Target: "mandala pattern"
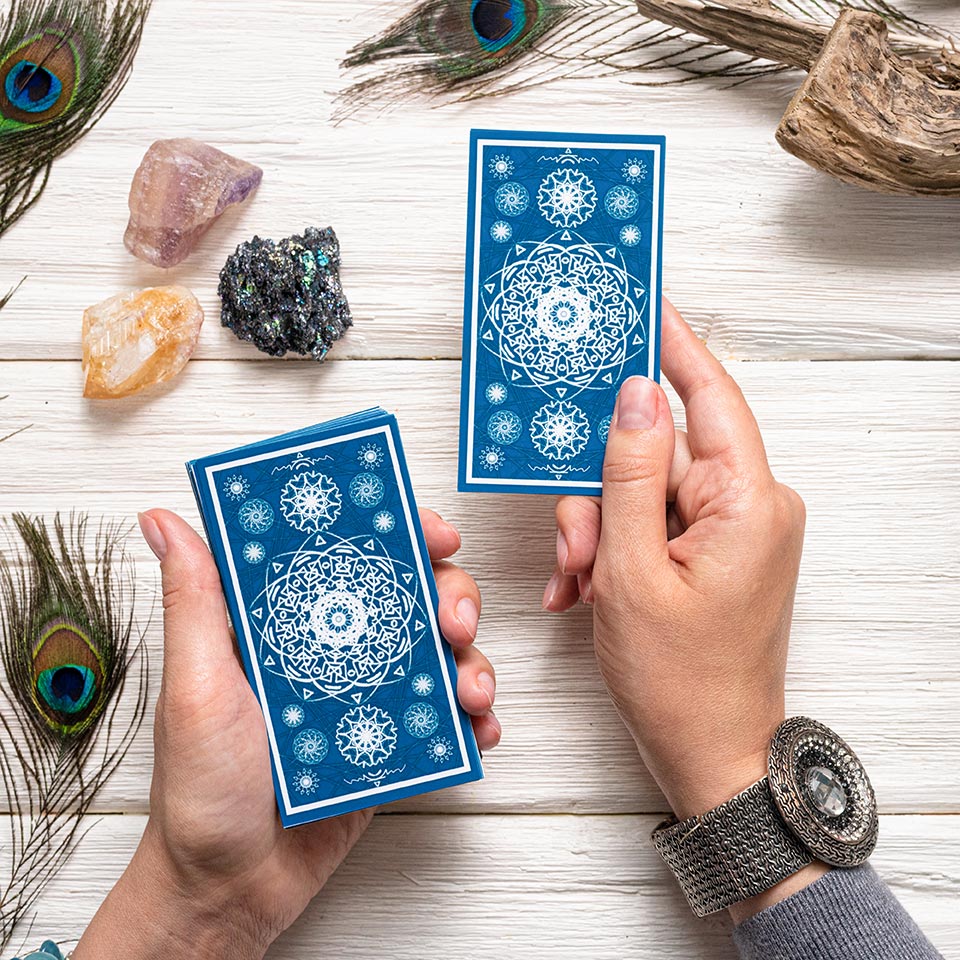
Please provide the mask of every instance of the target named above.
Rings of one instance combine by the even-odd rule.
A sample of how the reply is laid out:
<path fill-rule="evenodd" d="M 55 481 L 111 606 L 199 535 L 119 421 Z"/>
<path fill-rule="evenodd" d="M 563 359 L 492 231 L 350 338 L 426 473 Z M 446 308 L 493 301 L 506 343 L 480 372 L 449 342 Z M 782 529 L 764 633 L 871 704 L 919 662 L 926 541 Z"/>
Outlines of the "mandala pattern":
<path fill-rule="evenodd" d="M 383 510 L 375 514 L 373 518 L 373 526 L 376 532 L 383 534 L 391 532 L 395 529 L 396 521 L 394 514 L 389 511 Z"/>
<path fill-rule="evenodd" d="M 599 438 L 602 443 L 606 444 L 609 433 L 612 418 L 608 415 L 599 422 L 597 429 L 597 433 Z"/>
<path fill-rule="evenodd" d="M 265 669 L 286 679 L 303 699 L 319 696 L 359 702 L 373 694 L 382 684 L 400 682 L 409 663 L 412 647 L 426 628 L 426 613 L 406 583 L 417 584 L 409 567 L 391 559 L 377 539 L 342 540 L 324 533 L 294 553 L 283 555 L 269 565 L 267 586 L 251 605 L 250 620 L 260 631 L 259 658 Z"/>
<path fill-rule="evenodd" d="M 245 561 L 250 564 L 258 564 L 264 561 L 266 557 L 266 551 L 264 545 L 257 541 L 250 541 L 245 544 L 242 549 L 242 556 Z"/>
<path fill-rule="evenodd" d="M 643 181 L 647 175 L 647 167 L 645 162 L 639 158 L 630 158 L 624 164 L 622 168 L 622 174 L 624 179 L 629 183 L 638 183 Z"/>
<path fill-rule="evenodd" d="M 494 196 L 494 202 L 499 212 L 504 216 L 513 217 L 519 216 L 527 210 L 529 203 L 529 193 L 521 183 L 511 181 L 501 185 L 497 190 Z"/>
<path fill-rule="evenodd" d="M 435 732 L 439 723 L 439 714 L 433 705 L 424 701 L 412 703 L 405 711 L 403 717 L 404 726 L 409 734 L 419 739 L 425 739 Z"/>
<path fill-rule="evenodd" d="M 317 533 L 329 527 L 339 516 L 342 504 L 340 491 L 335 482 L 328 476 L 319 472 L 309 471 L 293 477 L 284 485 L 280 498 L 280 508 L 285 520 L 295 529 L 311 533 Z"/>
<path fill-rule="evenodd" d="M 392 754 L 396 745 L 397 733 L 395 724 L 389 714 L 379 708 L 360 706 L 347 712 L 338 723 L 336 738 L 339 751 L 348 762 L 364 767 L 380 764 Z"/>
<path fill-rule="evenodd" d="M 300 726 L 303 722 L 305 718 L 305 714 L 303 708 L 296 704 L 290 704 L 284 708 L 281 714 L 282 722 L 287 726 L 292 728 Z"/>
<path fill-rule="evenodd" d="M 487 425 L 487 433 L 491 440 L 501 444 L 511 444 L 518 440 L 522 432 L 522 422 L 517 414 L 507 410 L 495 412 L 489 419 Z"/>
<path fill-rule="evenodd" d="M 449 739 L 439 736 L 429 741 L 427 748 L 427 754 L 435 763 L 440 764 L 448 762 L 454 755 L 454 747 Z"/>
<path fill-rule="evenodd" d="M 554 171 L 543 180 L 537 195 L 539 209 L 548 222 L 558 227 L 569 228 L 578 226 L 590 218 L 596 207 L 597 195 L 592 181 L 584 174 L 577 170 L 566 169 Z"/>
<path fill-rule="evenodd" d="M 295 736 L 292 747 L 294 756 L 299 762 L 309 765 L 319 764 L 327 755 L 329 747 L 327 738 L 321 731 L 314 729 L 304 729 Z"/>
<path fill-rule="evenodd" d="M 639 208 L 639 197 L 635 190 L 625 185 L 617 185 L 607 192 L 604 202 L 606 212 L 616 220 L 629 220 L 636 214 Z"/>
<path fill-rule="evenodd" d="M 484 283 L 479 343 L 496 356 L 508 384 L 518 387 L 536 387 L 553 398 L 569 398 L 586 389 L 607 389 L 622 378 L 625 364 L 643 348 L 645 330 L 641 318 L 646 305 L 646 291 L 629 272 L 620 249 L 588 243 L 576 233 L 561 231 L 537 244 L 515 244 L 500 270 Z M 496 443 L 512 442 L 490 434 Z"/>
<path fill-rule="evenodd" d="M 253 534 L 263 534 L 271 528 L 274 520 L 274 512 L 269 503 L 261 499 L 252 499 L 244 502 L 238 511 L 238 520 L 242 528 L 247 532 Z"/>
<path fill-rule="evenodd" d="M 583 450 L 590 436 L 590 427 L 587 418 L 581 409 L 574 404 L 564 401 L 556 401 L 542 406 L 533 417 L 531 423 L 531 438 L 536 449 L 544 457 L 555 460 L 568 460 L 576 456 Z"/>
<path fill-rule="evenodd" d="M 508 393 L 507 387 L 503 384 L 498 382 L 488 384 L 485 391 L 485 396 L 488 402 L 494 405 L 500 405 L 506 400 Z"/>
<path fill-rule="evenodd" d="M 628 224 L 621 228 L 619 235 L 620 242 L 625 246 L 631 247 L 635 246 L 640 242 L 641 236 L 640 228 L 634 224 Z"/>
<path fill-rule="evenodd" d="M 382 447 L 378 444 L 374 443 L 367 443 L 360 447 L 358 453 L 358 459 L 363 466 L 369 469 L 373 469 L 382 466 L 384 459 L 384 455 Z"/>
<path fill-rule="evenodd" d="M 493 240 L 498 243 L 503 243 L 507 242 L 512 238 L 513 232 L 512 226 L 506 221 L 502 220 L 498 220 L 491 225 L 490 234 Z"/>
<path fill-rule="evenodd" d="M 490 174 L 497 179 L 504 180 L 513 175 L 515 168 L 513 160 L 506 155 L 498 154 L 493 157 L 490 161 L 488 167 Z"/>
<path fill-rule="evenodd" d="M 483 447 L 480 451 L 479 456 L 480 465 L 487 470 L 496 471 L 500 470 L 506 462 L 506 457 L 503 450 L 497 446 L 488 446 Z"/>
<path fill-rule="evenodd" d="M 430 674 L 424 673 L 419 673 L 411 679 L 411 687 L 417 696 L 425 697 L 431 695 L 435 688 L 435 683 Z"/>
<path fill-rule="evenodd" d="M 382 501 L 385 491 L 383 481 L 375 475 L 370 473 L 362 473 L 353 478 L 349 487 L 350 499 L 358 506 L 364 508 L 372 508 Z"/>
<path fill-rule="evenodd" d="M 223 485 L 223 490 L 226 497 L 231 500 L 236 501 L 242 500 L 249 494 L 250 490 L 248 481 L 243 477 L 239 475 L 233 475 L 226 478 Z"/>
<path fill-rule="evenodd" d="M 293 785 L 296 791 L 302 795 L 310 795 L 315 793 L 320 786 L 321 782 L 320 778 L 315 772 L 307 770 L 299 770 L 293 778 Z"/>

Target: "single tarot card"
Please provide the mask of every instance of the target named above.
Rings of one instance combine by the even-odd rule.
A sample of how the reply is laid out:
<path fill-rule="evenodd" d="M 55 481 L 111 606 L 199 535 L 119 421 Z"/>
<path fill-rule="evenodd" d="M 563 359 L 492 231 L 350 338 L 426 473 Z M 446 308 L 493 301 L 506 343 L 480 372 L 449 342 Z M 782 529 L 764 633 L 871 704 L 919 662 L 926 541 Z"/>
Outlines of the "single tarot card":
<path fill-rule="evenodd" d="M 461 405 L 459 490 L 600 495 L 606 436 L 620 383 L 637 373 L 659 380 L 662 210 L 665 142 L 663 137 L 582 135 L 483 130 L 471 133 Z"/>
<path fill-rule="evenodd" d="M 290 826 L 483 777 L 470 720 L 456 701 L 456 664 L 438 625 L 436 588 L 394 418 L 378 409 L 191 462 L 188 468 L 221 577 L 248 677 L 263 708 L 282 823 Z"/>

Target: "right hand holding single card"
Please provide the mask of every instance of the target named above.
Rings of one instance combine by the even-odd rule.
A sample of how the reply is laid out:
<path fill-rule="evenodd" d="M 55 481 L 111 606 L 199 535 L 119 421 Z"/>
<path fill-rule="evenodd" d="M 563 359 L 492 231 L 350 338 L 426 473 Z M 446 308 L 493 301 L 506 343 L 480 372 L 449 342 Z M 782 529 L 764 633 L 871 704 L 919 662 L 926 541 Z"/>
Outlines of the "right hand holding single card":
<path fill-rule="evenodd" d="M 610 692 L 647 765 L 680 818 L 710 810 L 765 774 L 769 739 L 784 715 L 785 660 L 804 530 L 804 506 L 796 492 L 775 481 L 768 464 L 758 426 L 738 386 L 666 300 L 663 305 L 662 368 L 686 407 L 688 434 L 675 431 L 667 397 L 657 383 L 636 377 L 621 390 L 606 449 L 602 500 L 571 496 L 558 501 L 558 567 L 543 599 L 547 610 L 571 607 L 581 595 L 594 606 L 594 632 L 600 668 Z"/>
<path fill-rule="evenodd" d="M 164 927 L 171 939 L 171 955 L 202 955 L 208 941 L 238 957 L 258 956 L 305 908 L 363 833 L 374 813 L 370 808 L 284 831 L 277 812 L 262 711 L 244 672 L 227 619 L 217 566 L 201 537 L 177 515 L 156 509 L 140 518 L 146 540 L 162 562 L 164 618 L 163 676 L 155 723 L 155 760 L 149 821 L 135 859 L 85 936 L 77 957 L 99 956 L 98 946 L 116 947 L 116 930 L 107 919 L 111 908 L 126 917 L 123 926 L 130 952 L 137 956 L 139 920 Z M 423 510 L 420 518 L 438 586 L 440 627 L 455 649 L 458 669 L 457 698 L 471 717 L 479 748 L 489 750 L 499 742 L 500 727 L 491 710 L 495 693 L 493 667 L 473 645 L 480 605 L 479 589 L 471 577 L 446 560 L 461 546 L 458 531 L 432 511 Z M 98 942 L 98 929 L 110 930 L 110 944 Z"/>

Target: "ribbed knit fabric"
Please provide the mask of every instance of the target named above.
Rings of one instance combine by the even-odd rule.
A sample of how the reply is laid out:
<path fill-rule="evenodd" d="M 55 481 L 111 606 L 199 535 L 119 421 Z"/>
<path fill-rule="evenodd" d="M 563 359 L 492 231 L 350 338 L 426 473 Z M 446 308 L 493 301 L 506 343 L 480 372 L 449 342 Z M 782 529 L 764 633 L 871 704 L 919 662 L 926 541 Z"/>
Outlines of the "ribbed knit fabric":
<path fill-rule="evenodd" d="M 943 960 L 889 889 L 868 864 L 852 869 L 834 869 L 804 889 L 741 923 L 734 931 L 734 940 L 743 960 Z"/>

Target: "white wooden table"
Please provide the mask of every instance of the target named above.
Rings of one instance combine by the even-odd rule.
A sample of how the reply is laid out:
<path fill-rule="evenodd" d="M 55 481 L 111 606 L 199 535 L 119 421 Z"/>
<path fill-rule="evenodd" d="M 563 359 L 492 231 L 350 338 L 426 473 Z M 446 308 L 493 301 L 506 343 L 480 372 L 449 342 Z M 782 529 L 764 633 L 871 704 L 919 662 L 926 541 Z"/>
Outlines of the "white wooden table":
<path fill-rule="evenodd" d="M 772 132 L 795 84 L 781 79 L 727 90 L 698 84 L 642 89 L 610 81 L 559 84 L 508 98 L 430 110 L 413 100 L 391 113 L 335 128 L 328 123 L 343 50 L 405 9 L 406 2 L 338 4 L 308 0 L 156 0 L 130 84 L 101 124 L 56 165 L 43 200 L 0 243 L 0 289 L 29 275 L 0 320 L 0 434 L 33 425 L 0 446 L 0 513 L 78 508 L 131 521 L 137 509 L 166 505 L 199 522 L 182 464 L 186 459 L 381 402 L 400 415 L 418 498 L 461 525 L 464 562 L 486 595 L 480 641 L 497 666 L 503 744 L 486 758 L 487 780 L 387 809 L 325 891 L 270 953 L 275 958 L 649 958 L 732 957 L 727 920 L 694 921 L 646 837 L 665 807 L 606 698 L 593 661 L 588 611 L 552 618 L 539 609 L 553 554 L 552 502 L 548 498 L 456 495 L 456 445 L 467 139 L 471 125 L 666 134 L 668 142 L 664 280 L 667 291 L 740 381 L 761 423 L 776 473 L 804 495 L 810 513 L 788 675 L 789 707 L 833 724 L 863 753 L 884 813 L 875 864 L 947 957 L 960 958 L 960 638 L 958 430 L 960 411 L 960 206 L 946 201 L 885 198 L 835 183 L 779 150 Z M 342 238 L 345 285 L 357 323 L 324 364 L 271 361 L 218 325 L 217 272 L 228 252 L 253 233 L 275 237 L 330 223 Z M 134 260 L 122 246 L 128 184 L 145 148 L 156 138 L 196 136 L 264 167 L 264 183 L 251 203 L 228 213 L 185 264 L 167 273 Z M 121 403 L 81 399 L 80 321 L 83 308 L 125 288 L 180 282 L 195 290 L 208 315 L 195 359 L 171 386 Z M 76 937 L 132 853 L 146 817 L 152 746 L 148 729 L 103 795 L 95 827 L 43 900 L 34 931 L 65 940 Z M 162 655 L 155 563 L 134 534 L 144 618 L 154 609 L 149 636 L 156 688 Z"/>

